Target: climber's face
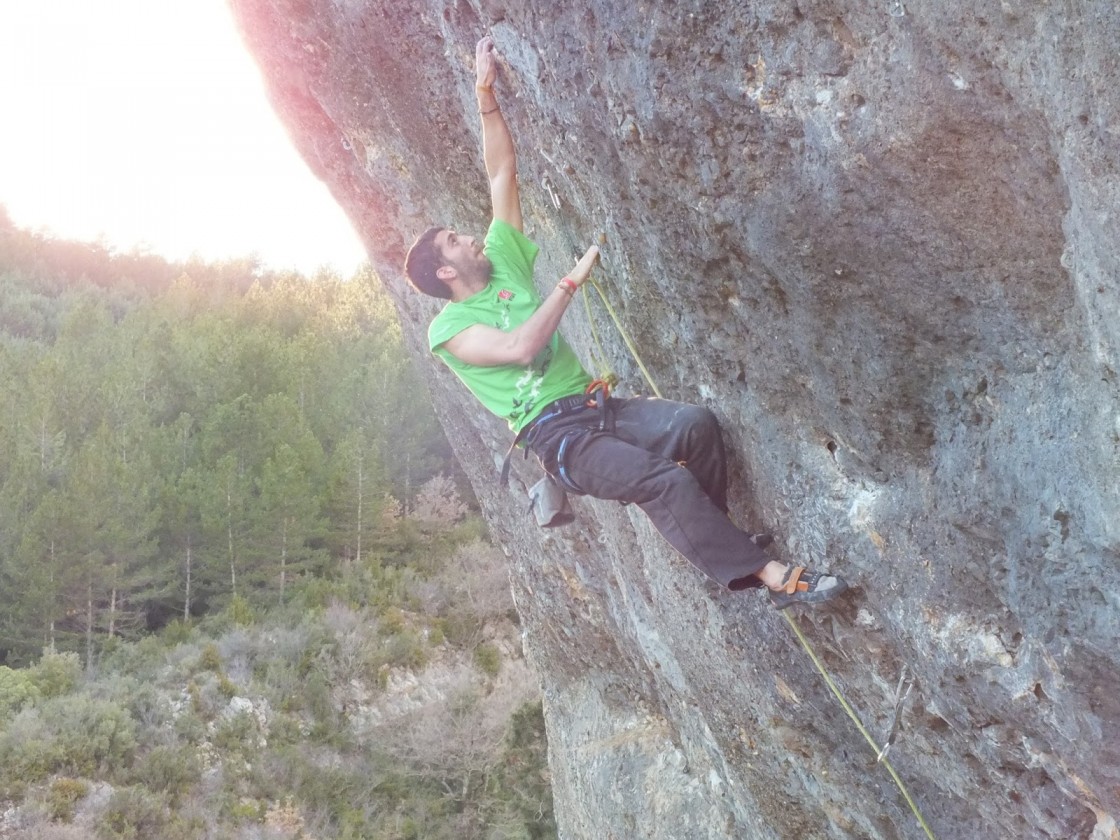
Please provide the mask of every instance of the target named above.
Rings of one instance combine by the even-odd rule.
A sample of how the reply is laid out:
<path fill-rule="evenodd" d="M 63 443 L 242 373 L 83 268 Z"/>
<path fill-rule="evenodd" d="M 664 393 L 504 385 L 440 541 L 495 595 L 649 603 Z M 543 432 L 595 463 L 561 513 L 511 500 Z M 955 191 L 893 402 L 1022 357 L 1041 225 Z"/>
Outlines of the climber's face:
<path fill-rule="evenodd" d="M 480 280 L 488 282 L 492 268 L 491 262 L 484 253 L 482 243 L 473 237 L 459 234 L 453 230 L 443 230 L 435 238 L 434 243 L 442 254 L 445 265 L 436 273 L 445 283 L 455 277 L 470 282 Z M 450 268 L 454 275 L 447 273 Z"/>

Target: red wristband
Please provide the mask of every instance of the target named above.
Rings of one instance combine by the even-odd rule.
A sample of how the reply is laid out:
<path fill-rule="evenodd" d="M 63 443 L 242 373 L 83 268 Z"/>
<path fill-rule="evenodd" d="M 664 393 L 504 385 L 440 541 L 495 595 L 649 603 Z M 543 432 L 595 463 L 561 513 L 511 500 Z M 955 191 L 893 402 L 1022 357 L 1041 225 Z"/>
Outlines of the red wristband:
<path fill-rule="evenodd" d="M 560 288 L 567 292 L 570 297 L 574 297 L 574 295 L 578 289 L 578 287 L 576 283 L 568 277 L 565 277 L 559 281 L 558 288 Z"/>

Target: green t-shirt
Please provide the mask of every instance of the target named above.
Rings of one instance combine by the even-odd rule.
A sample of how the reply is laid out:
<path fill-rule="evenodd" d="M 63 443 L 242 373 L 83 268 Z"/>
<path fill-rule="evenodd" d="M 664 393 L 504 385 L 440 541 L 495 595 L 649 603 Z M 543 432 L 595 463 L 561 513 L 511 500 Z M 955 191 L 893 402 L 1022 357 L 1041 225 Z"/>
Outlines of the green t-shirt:
<path fill-rule="evenodd" d="M 567 343 L 556 332 L 529 366 L 505 365 L 484 367 L 467 364 L 450 353 L 442 344 L 469 326 L 482 323 L 508 332 L 525 322 L 539 306 L 541 299 L 532 281 L 533 268 L 539 248 L 509 223 L 494 219 L 486 236 L 483 250 L 493 266 L 490 282 L 484 289 L 464 301 L 448 303 L 430 324 L 428 334 L 430 348 L 458 377 L 489 411 L 507 420 L 512 430 L 517 433 L 554 400 L 583 392 L 591 380 Z"/>

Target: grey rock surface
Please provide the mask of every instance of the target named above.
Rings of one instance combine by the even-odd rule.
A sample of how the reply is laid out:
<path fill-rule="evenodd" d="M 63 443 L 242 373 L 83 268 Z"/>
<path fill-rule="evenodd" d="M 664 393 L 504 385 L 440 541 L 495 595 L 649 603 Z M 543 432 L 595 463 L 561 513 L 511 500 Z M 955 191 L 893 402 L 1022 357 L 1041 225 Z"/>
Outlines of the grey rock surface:
<path fill-rule="evenodd" d="M 298 148 L 363 233 L 374 265 L 393 294 L 445 426 L 473 482 L 494 535 L 508 551 L 528 649 L 545 691 L 558 818 L 565 838 L 913 838 L 925 836 L 906 802 L 782 620 L 758 595 L 719 592 L 663 544 L 637 510 L 578 499 L 579 527 L 544 534 L 525 513 L 521 491 L 538 473 L 518 458 L 509 490 L 493 480 L 510 435 L 427 357 L 424 334 L 437 305 L 407 290 L 400 270 L 407 244 L 431 222 L 481 234 L 489 216 L 471 71 L 475 40 L 488 31 L 506 63 L 498 94 L 517 141 L 527 230 L 542 246 L 537 280 L 546 289 L 600 233 L 606 234 L 600 278 L 659 387 L 667 396 L 707 404 L 720 416 L 734 461 L 737 521 L 778 534 L 776 557 L 830 566 L 857 584 L 845 603 L 798 618 L 833 678 L 877 741 L 890 729 L 902 667 L 915 677 L 889 757 L 938 838 L 1120 838 L 1120 630 L 1120 318 L 1120 12 L 1113 2 L 766 0 L 750 4 L 464 0 L 232 0 L 236 14 Z M 599 303 L 568 313 L 563 330 L 593 368 L 592 325 L 631 390 L 647 388 Z"/>

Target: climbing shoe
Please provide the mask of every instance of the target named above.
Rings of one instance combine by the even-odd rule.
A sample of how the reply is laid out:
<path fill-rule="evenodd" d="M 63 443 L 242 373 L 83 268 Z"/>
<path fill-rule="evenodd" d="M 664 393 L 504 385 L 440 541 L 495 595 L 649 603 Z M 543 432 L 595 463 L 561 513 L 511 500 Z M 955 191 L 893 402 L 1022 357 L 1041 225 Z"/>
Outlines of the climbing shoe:
<path fill-rule="evenodd" d="M 807 570 L 803 567 L 788 567 L 779 590 L 770 590 L 770 601 L 776 609 L 784 609 L 795 604 L 817 604 L 833 599 L 847 590 L 848 584 L 844 579 L 833 575 Z"/>

